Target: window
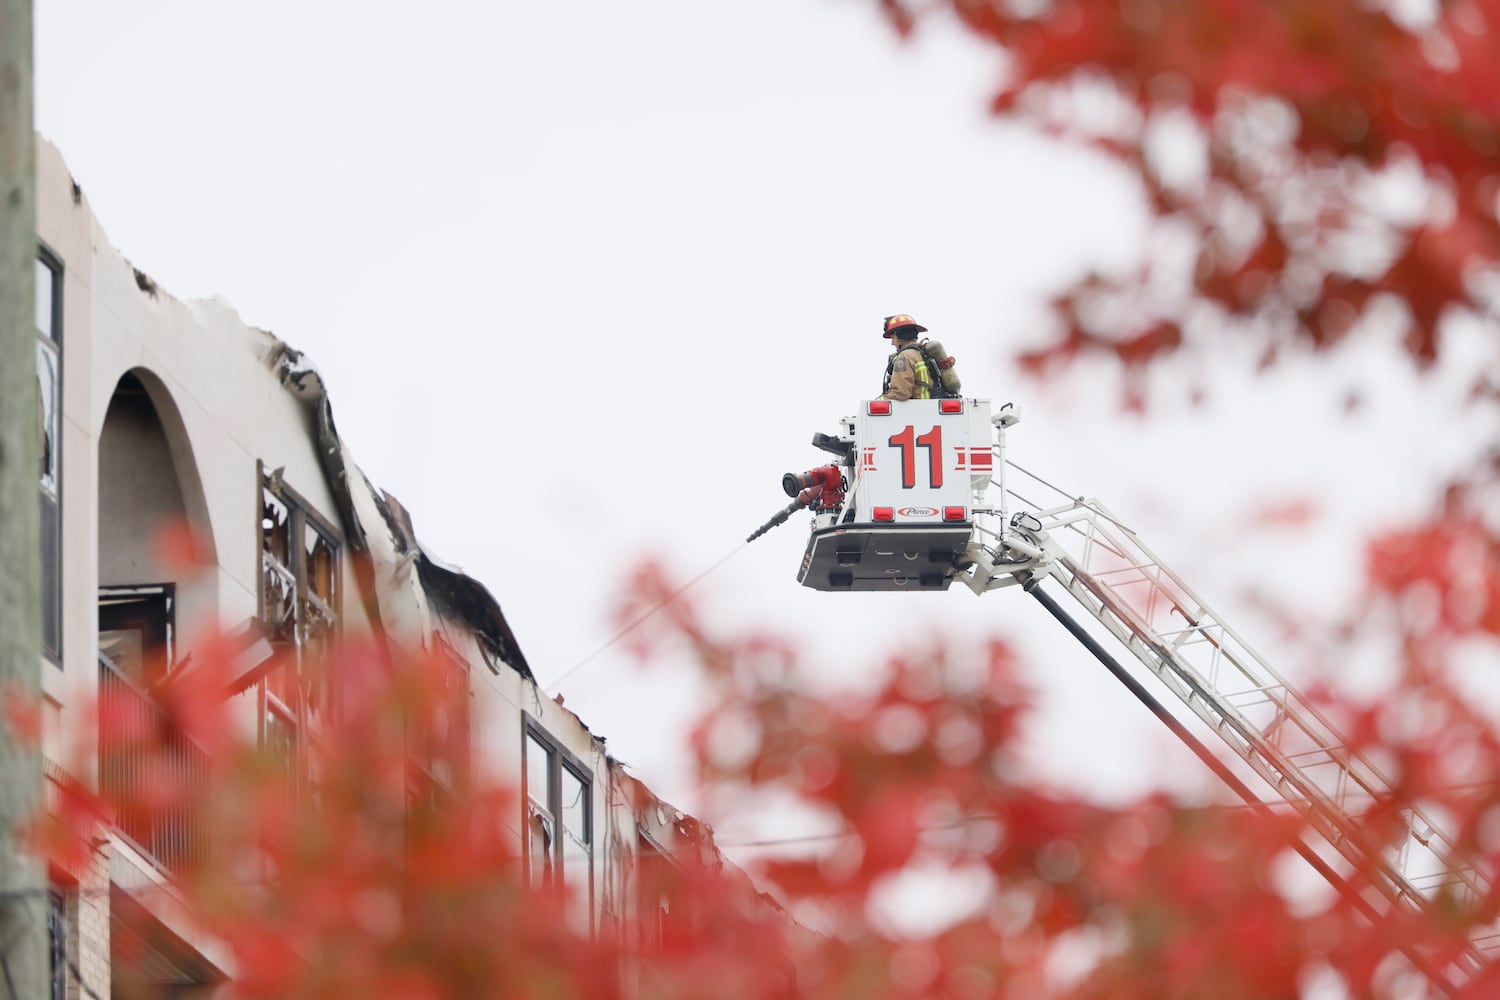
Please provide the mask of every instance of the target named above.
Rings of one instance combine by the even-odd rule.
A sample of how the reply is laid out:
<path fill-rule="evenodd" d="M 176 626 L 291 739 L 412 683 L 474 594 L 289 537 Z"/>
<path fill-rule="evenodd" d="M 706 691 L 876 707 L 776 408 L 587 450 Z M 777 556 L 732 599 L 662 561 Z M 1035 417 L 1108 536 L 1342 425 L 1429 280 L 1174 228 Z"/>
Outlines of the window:
<path fill-rule="evenodd" d="M 267 692 L 263 720 L 262 745 L 267 761 L 275 767 L 275 773 L 283 786 L 285 796 L 289 804 L 293 805 L 297 802 L 298 760 L 297 725 L 289 710 L 282 701 L 273 694 Z"/>
<path fill-rule="evenodd" d="M 49 936 L 50 1000 L 67 1000 L 68 970 L 68 927 L 65 897 L 55 889 L 49 891 L 48 928 Z"/>
<path fill-rule="evenodd" d="M 164 871 L 175 871 L 187 864 L 203 861 L 207 854 L 207 829 L 181 805 L 153 809 L 153 790 L 162 787 L 194 787 L 208 778 L 208 757 L 173 716 L 155 701 L 152 689 L 168 676 L 172 661 L 174 626 L 174 587 L 170 584 L 102 587 L 99 592 L 98 621 L 99 692 L 97 777 L 100 792 L 115 806 L 114 828 Z"/>
<path fill-rule="evenodd" d="M 98 633 L 99 652 L 109 660 L 116 670 L 138 686 L 147 690 L 166 677 L 172 666 L 174 633 L 174 586 L 170 584 L 144 586 L 102 587 L 99 592 Z"/>
<path fill-rule="evenodd" d="M 637 914 L 640 945 L 648 951 L 681 944 L 688 940 L 693 924 L 684 875 L 667 853 L 643 833 L 638 831 L 637 844 Z"/>
<path fill-rule="evenodd" d="M 410 833 L 429 842 L 434 830 L 447 839 L 469 835 L 465 827 L 453 825 L 468 780 L 470 752 L 469 664 L 439 632 L 433 633 L 433 654 L 423 662 L 423 669 L 431 672 L 422 677 L 422 692 L 407 703 L 407 817 Z"/>
<path fill-rule="evenodd" d="M 528 717 L 525 724 L 524 761 L 526 809 L 526 863 L 530 885 L 563 893 L 569 921 L 583 934 L 592 930 L 592 810 L 591 777 L 587 769 Z"/>
<path fill-rule="evenodd" d="M 338 633 L 341 541 L 333 528 L 316 513 L 302 497 L 281 481 L 280 471 L 269 472 L 260 467 L 261 515 L 260 616 L 271 644 L 291 653 L 267 672 L 260 686 L 261 712 L 261 746 L 285 776 L 288 798 L 300 802 L 304 788 L 316 804 L 317 794 L 315 769 L 319 754 L 317 735 L 309 725 L 332 710 L 332 689 L 325 671 L 327 654 Z"/>
<path fill-rule="evenodd" d="M 434 634 L 434 653 L 429 662 L 433 674 L 428 680 L 433 686 L 427 716 L 409 719 L 409 755 L 421 782 L 432 785 L 432 793 L 453 795 L 460 792 L 467 777 L 469 750 L 469 665 L 440 634 Z"/>
<path fill-rule="evenodd" d="M 61 466 L 61 263 L 43 247 L 35 263 L 37 350 L 36 354 L 39 426 L 42 645 L 44 654 L 55 664 L 61 665 L 62 628 L 61 617 L 61 534 L 60 530 Z"/>
<path fill-rule="evenodd" d="M 270 640 L 295 646 L 301 662 L 321 656 L 335 636 L 338 622 L 339 553 L 341 547 L 333 528 L 320 518 L 297 493 L 280 481 L 279 473 L 267 473 L 262 466 L 261 573 L 261 619 L 267 624 Z"/>

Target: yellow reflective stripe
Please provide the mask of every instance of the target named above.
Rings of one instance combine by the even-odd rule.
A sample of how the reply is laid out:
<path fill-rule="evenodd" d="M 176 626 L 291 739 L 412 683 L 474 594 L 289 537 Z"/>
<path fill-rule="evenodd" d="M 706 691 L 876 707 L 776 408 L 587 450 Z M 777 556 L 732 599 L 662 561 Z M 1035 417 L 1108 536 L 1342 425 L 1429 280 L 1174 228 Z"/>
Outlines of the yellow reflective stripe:
<path fill-rule="evenodd" d="M 931 390 L 933 383 L 925 355 L 918 349 L 909 349 L 918 356 L 915 363 L 911 365 L 914 374 L 915 384 L 912 398 L 921 399 L 928 399 L 933 398 Z"/>
<path fill-rule="evenodd" d="M 932 385 L 932 380 L 925 356 L 917 349 L 907 348 L 917 356 L 915 363 L 911 363 L 917 381 L 923 385 Z"/>

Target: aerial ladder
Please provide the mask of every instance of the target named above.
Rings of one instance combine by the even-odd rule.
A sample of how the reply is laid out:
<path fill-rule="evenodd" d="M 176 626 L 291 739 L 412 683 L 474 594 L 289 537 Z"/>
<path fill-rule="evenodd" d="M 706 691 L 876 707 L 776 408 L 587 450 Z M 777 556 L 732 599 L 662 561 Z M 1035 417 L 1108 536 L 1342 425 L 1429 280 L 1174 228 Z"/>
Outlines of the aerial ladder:
<path fill-rule="evenodd" d="M 782 479 L 791 502 L 751 536 L 752 540 L 803 508 L 813 512 L 813 523 L 797 580 L 819 591 L 940 591 L 961 583 L 979 595 L 1014 586 L 1033 596 L 1251 806 L 1263 810 L 1271 806 L 1153 695 L 1137 676 L 1141 668 L 1151 674 L 1305 822 L 1315 841 L 1296 845 L 1303 858 L 1372 919 L 1392 905 L 1429 912 L 1440 896 L 1464 906 L 1487 895 L 1494 875 L 1463 856 L 1436 817 L 1416 804 L 1402 813 L 1400 837 L 1375 843 L 1359 819 L 1371 803 L 1392 798 L 1395 784 L 1132 532 L 1098 500 L 1070 497 L 1005 458 L 1005 433 L 1020 417 L 1008 403 L 993 414 L 988 399 L 948 398 L 904 401 L 872 400 L 841 421 L 838 434 L 814 434 L 812 443 L 837 461 Z M 1493 939 L 1475 936 L 1456 958 L 1437 963 L 1411 949 L 1406 956 L 1442 991 L 1451 995 L 1490 962 Z M 1138 667 L 1127 669 L 1095 634 L 1067 613 L 1049 590 L 1063 590 Z M 1046 508 L 1005 484 L 1007 468 L 1064 498 Z"/>

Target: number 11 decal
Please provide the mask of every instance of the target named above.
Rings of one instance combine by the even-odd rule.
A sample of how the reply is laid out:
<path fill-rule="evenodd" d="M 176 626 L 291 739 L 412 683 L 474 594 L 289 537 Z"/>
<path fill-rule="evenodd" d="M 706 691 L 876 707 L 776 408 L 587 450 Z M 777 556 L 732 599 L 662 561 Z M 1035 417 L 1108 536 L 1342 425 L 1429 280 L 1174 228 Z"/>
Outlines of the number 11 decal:
<path fill-rule="evenodd" d="M 914 428 L 909 425 L 889 439 L 889 445 L 901 449 L 902 473 L 902 489 L 911 489 L 916 487 L 916 447 L 926 448 L 928 452 L 929 485 L 934 489 L 942 488 L 943 482 L 941 455 L 941 427 L 935 425 L 929 432 L 917 437 Z"/>

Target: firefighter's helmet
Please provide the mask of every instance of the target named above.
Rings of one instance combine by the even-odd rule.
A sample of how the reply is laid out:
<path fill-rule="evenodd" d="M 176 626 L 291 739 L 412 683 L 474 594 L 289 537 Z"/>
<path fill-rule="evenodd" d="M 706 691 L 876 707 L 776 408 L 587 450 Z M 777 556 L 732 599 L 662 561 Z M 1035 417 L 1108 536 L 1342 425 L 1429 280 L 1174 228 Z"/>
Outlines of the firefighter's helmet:
<path fill-rule="evenodd" d="M 927 328 L 920 325 L 908 314 L 897 314 L 885 317 L 883 327 L 883 337 L 897 335 L 907 339 L 914 337 L 916 333 L 927 332 Z"/>

